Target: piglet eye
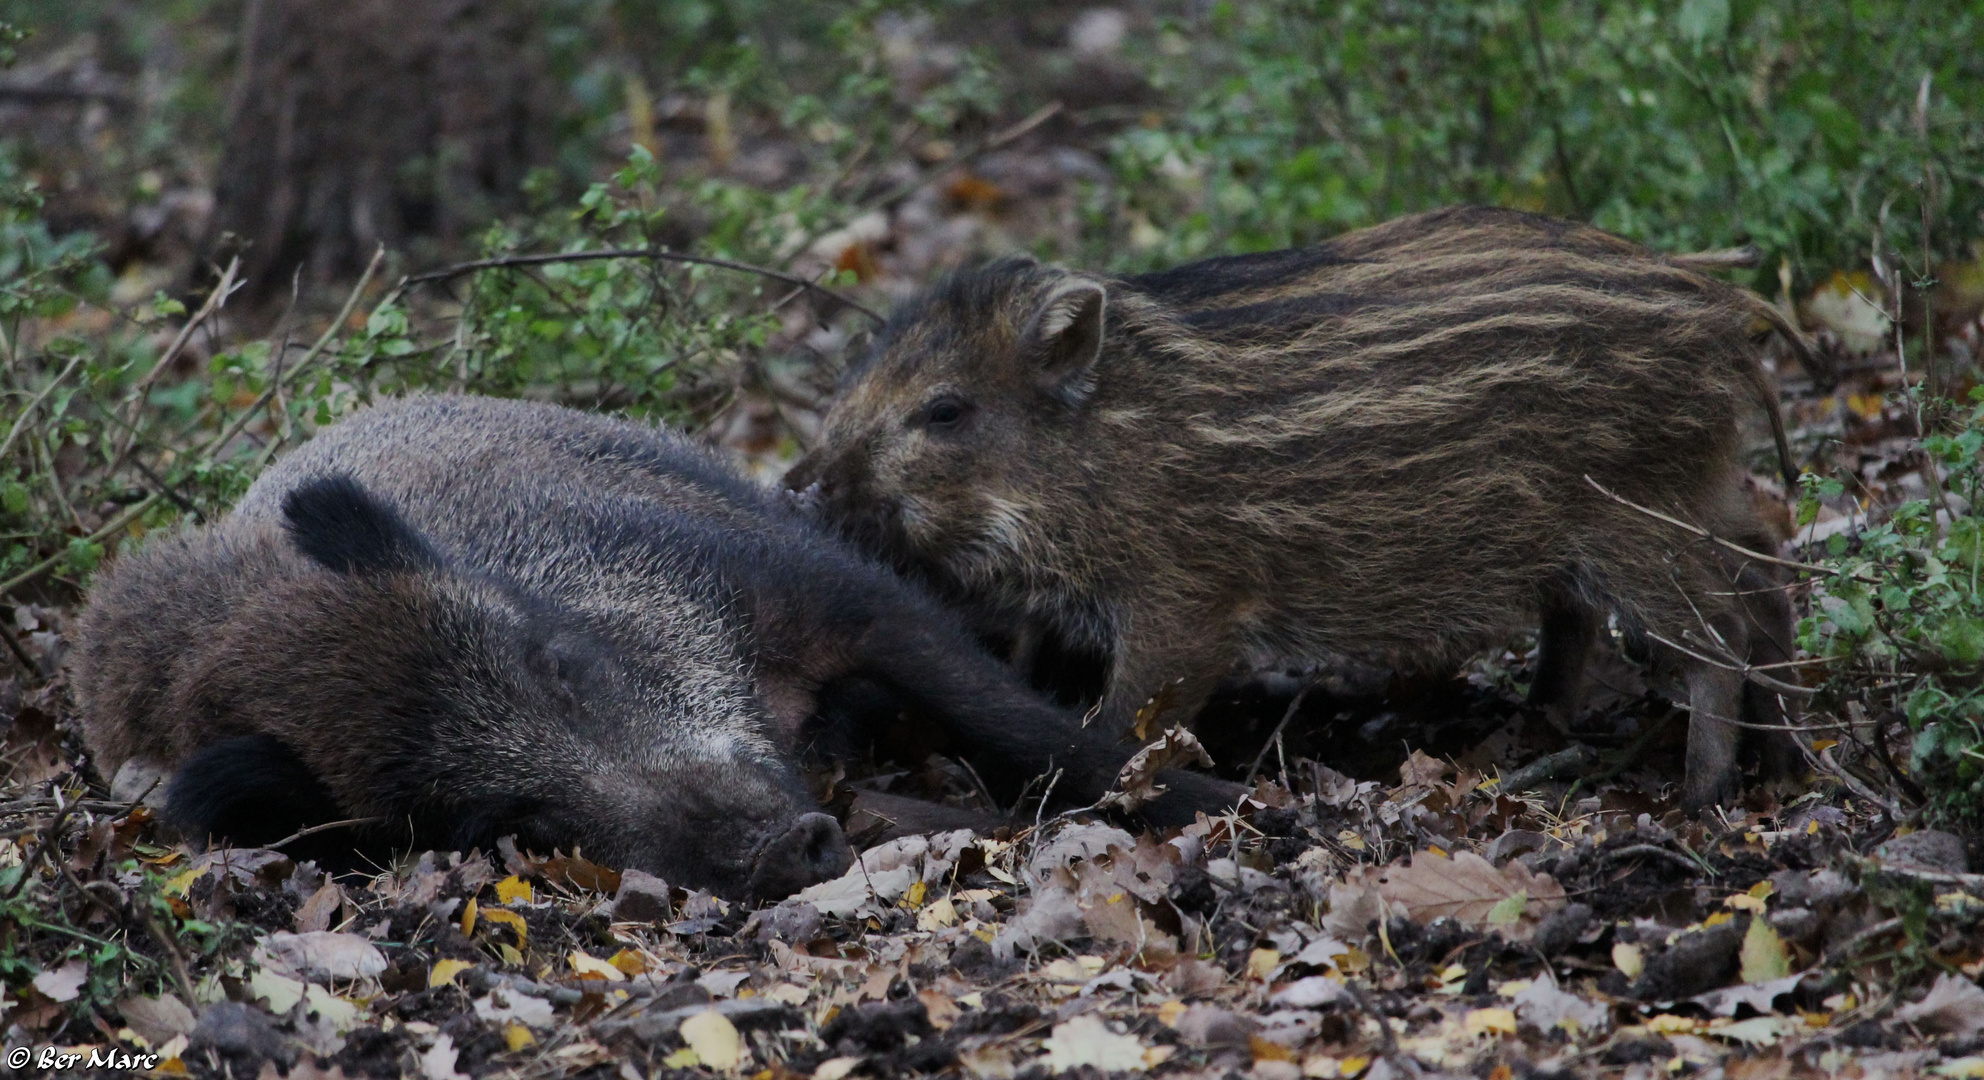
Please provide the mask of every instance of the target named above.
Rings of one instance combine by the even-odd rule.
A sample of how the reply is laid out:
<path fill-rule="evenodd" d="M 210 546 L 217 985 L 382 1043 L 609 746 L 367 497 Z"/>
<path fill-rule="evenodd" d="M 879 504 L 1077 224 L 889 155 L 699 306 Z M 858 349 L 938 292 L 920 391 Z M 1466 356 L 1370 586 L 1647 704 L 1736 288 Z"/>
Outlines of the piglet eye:
<path fill-rule="evenodd" d="M 964 403 L 954 398 L 944 397 L 931 402 L 924 410 L 923 418 L 925 426 L 932 429 L 941 429 L 953 427 L 963 420 L 967 411 Z"/>

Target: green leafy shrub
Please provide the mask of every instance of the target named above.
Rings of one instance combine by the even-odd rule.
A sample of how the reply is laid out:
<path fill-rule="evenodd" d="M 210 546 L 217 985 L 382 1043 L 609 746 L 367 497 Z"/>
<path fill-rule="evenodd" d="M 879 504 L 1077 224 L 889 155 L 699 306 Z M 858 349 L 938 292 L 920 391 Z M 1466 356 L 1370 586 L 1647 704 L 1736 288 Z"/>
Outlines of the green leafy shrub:
<path fill-rule="evenodd" d="M 1954 431 L 1922 439 L 1922 449 L 1940 479 L 1941 496 L 1904 501 L 1885 520 L 1853 533 L 1828 536 L 1818 557 L 1827 572 L 1815 580 L 1811 614 L 1800 622 L 1800 646 L 1829 662 L 1820 703 L 1836 716 L 1870 718 L 1876 723 L 1867 741 L 1877 743 L 1881 727 L 1898 715 L 1914 734 L 1905 771 L 1877 744 L 1871 756 L 1896 770 L 1885 779 L 1928 803 L 1929 810 L 1946 821 L 1974 826 L 1984 824 L 1984 591 L 1984 388 L 1971 392 L 1972 409 L 1954 417 Z M 1822 499 L 1836 499 L 1845 493 L 1839 482 L 1808 476 L 1798 520 L 1810 525 Z"/>
<path fill-rule="evenodd" d="M 1865 261 L 1878 233 L 1904 250 L 1962 254 L 1984 222 L 1984 57 L 1971 45 L 1984 31 L 1984 13 L 1965 6 L 1894 1 L 1791 5 L 1744 0 L 1611 1 L 1503 0 L 1457 5 L 1435 0 L 1265 0 L 1213 3 L 1202 16 L 1172 21 L 1148 51 L 1150 77 L 1173 96 L 1179 108 L 1116 139 L 1113 164 L 1121 184 L 1097 206 L 1098 254 L 1137 268 L 1235 250 L 1261 250 L 1316 240 L 1343 229 L 1453 202 L 1495 203 L 1576 217 L 1672 251 L 1754 242 L 1768 255 L 1757 282 L 1775 292 L 1780 257 L 1806 281 Z M 1923 202 L 1942 225 L 1923 238 Z"/>

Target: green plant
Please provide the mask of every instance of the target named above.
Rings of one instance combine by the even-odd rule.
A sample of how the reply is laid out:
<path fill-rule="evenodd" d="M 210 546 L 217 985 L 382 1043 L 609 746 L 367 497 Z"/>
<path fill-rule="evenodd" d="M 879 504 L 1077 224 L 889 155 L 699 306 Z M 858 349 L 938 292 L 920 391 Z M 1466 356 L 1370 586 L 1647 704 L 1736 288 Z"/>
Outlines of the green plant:
<path fill-rule="evenodd" d="M 1984 590 L 1984 389 L 1971 391 L 1972 409 L 1953 415 L 1953 430 L 1923 438 L 1924 468 L 1935 470 L 1939 495 L 1902 502 L 1883 520 L 1853 534 L 1837 533 L 1826 538 L 1820 559 L 1828 572 L 1815 581 L 1811 613 L 1800 625 L 1800 646 L 1830 662 L 1822 702 L 1844 716 L 1864 709 L 1881 726 L 1898 715 L 1914 734 L 1905 771 L 1889 760 L 1896 784 L 1928 802 L 1932 812 L 1947 820 L 1984 823 Z M 1845 494 L 1840 482 L 1808 475 L 1799 510 L 1800 526 L 1812 523 L 1822 502 Z"/>
<path fill-rule="evenodd" d="M 1636 1 L 1500 0 L 1458 6 L 1430 0 L 1269 0 L 1211 5 L 1203 14 L 1174 20 L 1157 34 L 1147 71 L 1180 107 L 1118 137 L 1112 158 L 1119 182 L 1092 203 L 1092 257 L 1136 269 L 1229 250 L 1259 250 L 1320 239 L 1339 230 L 1453 202 L 1490 202 L 1577 217 L 1672 251 L 1754 242 L 1766 253 L 1756 283 L 1775 293 L 1780 259 L 1807 283 L 1841 267 L 1862 265 L 1880 235 L 1905 248 L 1957 258 L 1979 233 L 1984 191 L 1984 62 L 1968 44 L 1984 29 L 1983 14 L 1968 8 L 1877 0 L 1848 4 L 1783 5 L 1752 0 L 1692 0 L 1665 6 Z M 1924 204 L 1943 230 L 1923 236 Z"/>

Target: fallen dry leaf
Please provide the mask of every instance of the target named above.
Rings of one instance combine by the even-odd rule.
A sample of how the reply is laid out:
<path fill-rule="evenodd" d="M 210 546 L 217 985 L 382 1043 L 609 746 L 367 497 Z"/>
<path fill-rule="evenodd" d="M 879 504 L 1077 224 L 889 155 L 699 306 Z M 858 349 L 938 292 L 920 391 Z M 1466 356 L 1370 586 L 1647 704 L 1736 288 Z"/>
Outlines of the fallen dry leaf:
<path fill-rule="evenodd" d="M 687 1047 L 694 1052 L 701 1063 L 713 1069 L 724 1071 L 736 1069 L 742 1058 L 742 1047 L 740 1035 L 734 1025 L 718 1011 L 712 1009 L 694 1015 L 681 1022 L 680 1035 Z"/>
<path fill-rule="evenodd" d="M 1939 975 L 1927 995 L 1920 1001 L 1903 1007 L 1895 1011 L 1896 1019 L 1913 1025 L 1924 1032 L 1968 1038 L 1984 1032 L 1984 990 L 1969 980 L 1946 972 Z"/>
<path fill-rule="evenodd" d="M 1611 1013 L 1605 1005 L 1585 1000 L 1546 981 L 1539 980 L 1515 994 L 1510 1001 L 1520 1021 L 1546 1033 L 1561 1029 L 1573 1035 L 1601 1031 L 1609 1024 Z"/>
<path fill-rule="evenodd" d="M 1197 767 L 1211 768 L 1215 762 L 1196 737 L 1183 727 L 1173 727 L 1135 753 L 1121 769 L 1111 792 L 1098 801 L 1097 806 L 1132 811 L 1168 790 L 1156 782 L 1157 773 L 1166 769 Z"/>
<path fill-rule="evenodd" d="M 620 982 L 626 979 L 626 974 L 609 962 L 575 950 L 569 955 L 568 962 L 579 978 L 601 980 L 609 982 Z"/>
<path fill-rule="evenodd" d="M 1088 1065 L 1104 1072 L 1145 1071 L 1149 1066 L 1142 1043 L 1134 1036 L 1112 1032 L 1100 1016 L 1088 1013 L 1056 1025 L 1043 1044 L 1048 1053 L 1048 1067 L 1051 1072 L 1060 1073 Z"/>
<path fill-rule="evenodd" d="M 164 996 L 159 998 L 137 997 L 124 999 L 116 1005 L 126 1024 L 153 1046 L 161 1045 L 177 1035 L 189 1034 L 195 1027 L 195 1017 L 185 1004 L 176 997 Z"/>
<path fill-rule="evenodd" d="M 386 971 L 387 961 L 378 948 L 365 938 L 357 934 L 322 931 L 295 933 L 276 931 L 256 949 L 255 961 L 280 973 L 308 980 L 332 979 L 351 980 L 376 976 Z"/>
<path fill-rule="evenodd" d="M 435 962 L 429 972 L 428 984 L 429 988 L 452 985 L 459 974 L 473 966 L 470 962 L 454 959 L 443 959 Z"/>
<path fill-rule="evenodd" d="M 451 1036 L 445 1033 L 438 1033 L 430 1047 L 419 1059 L 422 1076 L 427 1080 L 455 1080 L 466 1077 L 455 1068 L 460 1051 L 454 1045 Z"/>
<path fill-rule="evenodd" d="M 338 910 L 343 898 L 342 890 L 335 882 L 326 882 L 298 908 L 295 918 L 295 927 L 298 932 L 320 932 L 329 929 L 330 921 Z"/>
<path fill-rule="evenodd" d="M 1403 908 L 1414 921 L 1424 923 L 1447 916 L 1472 929 L 1488 925 L 1498 906 L 1517 896 L 1524 897 L 1520 914 L 1532 921 L 1564 904 L 1564 890 L 1549 875 L 1536 873 L 1514 860 L 1499 869 L 1473 852 L 1460 852 L 1447 859 L 1421 851 L 1408 866 L 1392 865 L 1377 877 L 1378 890 L 1386 901 Z"/>
<path fill-rule="evenodd" d="M 1791 963 L 1781 939 L 1762 916 L 1753 916 L 1740 948 L 1740 976 L 1744 984 L 1762 983 L 1785 977 L 1790 971 Z"/>
<path fill-rule="evenodd" d="M 58 967 L 43 971 L 34 976 L 31 983 L 37 990 L 52 1001 L 63 1003 L 74 1000 L 80 995 L 80 991 L 88 976 L 88 964 L 84 959 L 78 958 L 69 961 Z"/>

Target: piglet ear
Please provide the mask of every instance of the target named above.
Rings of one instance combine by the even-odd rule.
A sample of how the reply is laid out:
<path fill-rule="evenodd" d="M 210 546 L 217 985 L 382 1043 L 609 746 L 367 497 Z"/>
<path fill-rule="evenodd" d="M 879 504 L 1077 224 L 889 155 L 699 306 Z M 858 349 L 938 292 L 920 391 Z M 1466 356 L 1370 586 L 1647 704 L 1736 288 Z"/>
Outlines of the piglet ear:
<path fill-rule="evenodd" d="M 309 481 L 284 495 L 282 506 L 287 531 L 302 553 L 326 568 L 343 574 L 372 573 L 411 570 L 438 562 L 427 542 L 392 508 L 346 474 L 334 474 Z"/>
<path fill-rule="evenodd" d="M 1071 406 L 1080 404 L 1094 389 L 1094 367 L 1102 348 L 1105 313 L 1105 290 L 1100 283 L 1090 278 L 1070 277 L 1057 282 L 1040 301 L 1023 338 L 1042 388 Z"/>

